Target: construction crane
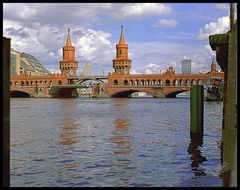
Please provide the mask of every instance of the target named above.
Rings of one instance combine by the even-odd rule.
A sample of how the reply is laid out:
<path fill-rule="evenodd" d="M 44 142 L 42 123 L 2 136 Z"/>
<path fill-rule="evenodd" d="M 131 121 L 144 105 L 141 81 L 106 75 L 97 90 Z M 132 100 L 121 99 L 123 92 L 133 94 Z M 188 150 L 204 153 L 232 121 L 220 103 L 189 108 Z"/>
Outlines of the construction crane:
<path fill-rule="evenodd" d="M 87 63 L 85 66 L 84 70 L 83 71 L 80 75 L 82 78 L 87 78 L 85 77 L 91 76 L 91 67 L 90 63 Z"/>

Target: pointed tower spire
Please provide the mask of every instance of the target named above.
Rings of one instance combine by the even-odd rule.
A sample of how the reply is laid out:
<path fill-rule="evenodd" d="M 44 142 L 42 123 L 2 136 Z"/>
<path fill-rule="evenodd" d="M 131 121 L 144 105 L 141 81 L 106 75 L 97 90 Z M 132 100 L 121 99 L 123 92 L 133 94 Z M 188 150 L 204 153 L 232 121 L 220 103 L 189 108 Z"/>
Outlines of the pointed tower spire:
<path fill-rule="evenodd" d="M 66 46 L 72 46 L 70 35 L 70 29 L 68 27 L 68 35 L 66 43 L 65 47 Z"/>
<path fill-rule="evenodd" d="M 78 63 L 75 59 L 75 47 L 72 46 L 70 35 L 70 30 L 68 27 L 68 37 L 67 35 L 66 45 L 62 48 L 63 52 L 63 58 L 60 62 L 60 68 L 62 72 L 68 74 L 68 76 L 76 76 L 76 71 L 78 67 Z"/>
<path fill-rule="evenodd" d="M 216 66 L 217 68 L 216 62 L 214 56 L 212 61 L 211 68 L 211 72 L 214 72 L 214 74 L 217 70 Z"/>
<path fill-rule="evenodd" d="M 116 44 L 116 58 L 113 59 L 113 68 L 115 69 L 115 73 L 128 74 L 129 74 L 130 68 L 131 68 L 131 64 L 132 60 L 128 58 L 128 44 L 125 43 L 123 32 L 123 26 L 121 26 L 121 32 L 120 39 L 118 44 Z"/>
<path fill-rule="evenodd" d="M 125 44 L 125 42 L 123 32 L 123 25 L 121 25 L 121 33 L 120 37 L 119 44 Z"/>

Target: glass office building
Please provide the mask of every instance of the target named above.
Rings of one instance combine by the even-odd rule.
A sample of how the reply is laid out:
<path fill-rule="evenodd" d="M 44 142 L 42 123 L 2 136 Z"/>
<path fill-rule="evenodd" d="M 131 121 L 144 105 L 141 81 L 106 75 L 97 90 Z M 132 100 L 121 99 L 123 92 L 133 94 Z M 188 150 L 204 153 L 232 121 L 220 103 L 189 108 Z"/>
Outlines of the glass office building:
<path fill-rule="evenodd" d="M 182 74 L 191 74 L 191 59 L 185 59 L 183 60 L 182 61 Z"/>

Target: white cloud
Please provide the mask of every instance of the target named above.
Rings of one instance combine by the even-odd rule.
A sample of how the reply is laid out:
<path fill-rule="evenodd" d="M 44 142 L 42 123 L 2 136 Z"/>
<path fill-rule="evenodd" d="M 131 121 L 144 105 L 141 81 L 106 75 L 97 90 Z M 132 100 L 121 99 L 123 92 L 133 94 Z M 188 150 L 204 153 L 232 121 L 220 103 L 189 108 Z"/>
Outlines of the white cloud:
<path fill-rule="evenodd" d="M 74 24 L 77 22 L 90 27 L 92 23 L 100 22 L 102 17 L 100 16 L 105 15 L 111 19 L 128 19 L 130 18 L 139 19 L 143 17 L 157 15 L 162 15 L 171 14 L 171 9 L 169 5 L 161 3 L 16 3 L 3 3 L 3 14 L 4 18 L 15 20 L 18 20 L 25 23 L 39 21 L 43 24 L 55 23 L 55 25 L 60 26 L 64 23 Z"/>
<path fill-rule="evenodd" d="M 112 16 L 119 19 L 131 18 L 132 17 L 136 18 L 149 16 L 166 14 L 170 14 L 171 12 L 171 8 L 165 4 L 159 3 L 127 3 L 120 7 L 120 9 L 116 9 L 119 11 L 115 11 L 111 13 Z"/>
<path fill-rule="evenodd" d="M 59 56 L 54 53 L 55 52 L 50 52 L 48 55 L 49 58 L 52 59 L 59 59 Z"/>
<path fill-rule="evenodd" d="M 60 75 L 61 71 L 60 69 L 50 68 L 45 68 L 48 70 L 53 74 L 59 73 Z"/>
<path fill-rule="evenodd" d="M 230 19 L 229 21 L 229 16 L 225 16 L 225 17 L 218 18 L 217 22 L 211 22 L 208 24 L 207 24 L 202 28 L 200 28 L 199 35 L 197 37 L 198 40 L 201 40 L 208 39 L 209 35 L 222 33 L 226 33 L 229 29 L 229 25 Z"/>
<path fill-rule="evenodd" d="M 143 42 L 133 43 L 129 44 L 129 51 L 133 52 L 129 58 L 133 60 L 132 67 L 136 72 L 141 73 L 157 73 L 165 71 L 171 64 L 175 69 L 176 73 L 181 73 L 181 62 L 184 57 L 191 59 L 193 63 L 192 70 L 193 73 L 199 73 L 199 67 L 203 71 L 209 71 L 212 59 L 212 56 L 209 50 L 204 46 L 179 44 L 173 43 L 169 43 L 156 41 L 154 42 Z"/>
<path fill-rule="evenodd" d="M 159 20 L 152 25 L 151 27 L 175 27 L 177 25 L 177 21 L 172 19 L 161 19 Z"/>

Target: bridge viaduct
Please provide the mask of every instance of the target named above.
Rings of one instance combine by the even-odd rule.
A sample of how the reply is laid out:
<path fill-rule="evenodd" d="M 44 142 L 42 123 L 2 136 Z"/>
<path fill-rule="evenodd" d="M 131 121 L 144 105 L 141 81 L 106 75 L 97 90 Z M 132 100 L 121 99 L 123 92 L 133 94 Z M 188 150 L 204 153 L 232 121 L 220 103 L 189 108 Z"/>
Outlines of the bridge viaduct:
<path fill-rule="evenodd" d="M 122 28 L 119 42 L 116 46 L 116 57 L 112 60 L 114 71 L 113 73 L 109 73 L 108 76 L 94 76 L 82 77 L 76 76 L 76 70 L 78 66 L 78 63 L 75 58 L 75 47 L 72 46 L 69 29 L 66 44 L 63 48 L 63 59 L 59 63 L 62 73 L 58 74 L 39 76 L 31 76 L 26 72 L 18 76 L 12 76 L 10 82 L 10 88 L 11 96 L 46 97 L 78 97 L 77 88 L 83 88 L 82 83 L 87 80 L 94 80 L 99 82 L 92 86 L 92 97 L 130 97 L 131 94 L 135 92 L 145 92 L 157 98 L 174 97 L 179 93 L 186 91 L 189 91 L 191 86 L 197 84 L 202 84 L 207 81 L 210 77 L 219 77 L 224 80 L 224 72 L 217 72 L 216 67 L 216 63 L 213 61 L 209 72 L 205 74 L 176 74 L 174 69 L 171 65 L 163 74 L 130 74 L 130 71 L 132 60 L 128 58 L 128 46 L 125 42 Z M 107 79 L 107 83 L 102 82 Z"/>

